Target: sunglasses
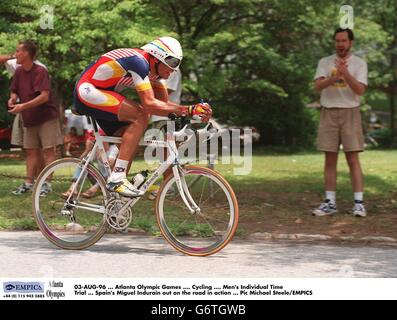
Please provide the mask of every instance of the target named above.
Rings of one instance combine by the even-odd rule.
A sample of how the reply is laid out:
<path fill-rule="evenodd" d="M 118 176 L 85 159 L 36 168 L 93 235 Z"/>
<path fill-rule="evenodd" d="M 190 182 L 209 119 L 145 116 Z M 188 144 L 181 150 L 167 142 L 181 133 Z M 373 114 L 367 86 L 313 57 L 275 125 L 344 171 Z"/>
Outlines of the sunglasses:
<path fill-rule="evenodd" d="M 174 69 L 178 67 L 179 67 L 179 66 L 181 62 L 181 60 L 175 57 L 169 56 L 167 57 L 166 57 L 164 61 L 165 61 L 166 64 L 170 67 Z"/>

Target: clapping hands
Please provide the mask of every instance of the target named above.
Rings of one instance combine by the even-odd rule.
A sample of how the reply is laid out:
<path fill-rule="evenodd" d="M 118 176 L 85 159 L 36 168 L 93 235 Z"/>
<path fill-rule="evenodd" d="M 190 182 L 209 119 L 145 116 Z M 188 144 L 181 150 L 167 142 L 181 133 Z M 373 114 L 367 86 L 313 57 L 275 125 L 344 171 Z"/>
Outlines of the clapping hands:
<path fill-rule="evenodd" d="M 339 79 L 343 79 L 348 73 L 348 65 L 346 60 L 342 59 L 338 59 L 335 61 L 335 65 L 337 70 L 337 75 L 336 75 Z"/>

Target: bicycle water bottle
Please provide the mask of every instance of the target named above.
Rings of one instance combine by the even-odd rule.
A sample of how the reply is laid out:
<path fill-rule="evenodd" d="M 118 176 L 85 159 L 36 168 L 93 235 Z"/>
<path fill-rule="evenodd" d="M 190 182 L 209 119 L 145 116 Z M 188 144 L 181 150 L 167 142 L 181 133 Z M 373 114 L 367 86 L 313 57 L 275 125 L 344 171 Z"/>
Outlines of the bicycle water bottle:
<path fill-rule="evenodd" d="M 146 179 L 148 175 L 148 170 L 145 170 L 140 172 L 133 178 L 132 182 L 135 187 L 138 188 L 143 184 Z"/>

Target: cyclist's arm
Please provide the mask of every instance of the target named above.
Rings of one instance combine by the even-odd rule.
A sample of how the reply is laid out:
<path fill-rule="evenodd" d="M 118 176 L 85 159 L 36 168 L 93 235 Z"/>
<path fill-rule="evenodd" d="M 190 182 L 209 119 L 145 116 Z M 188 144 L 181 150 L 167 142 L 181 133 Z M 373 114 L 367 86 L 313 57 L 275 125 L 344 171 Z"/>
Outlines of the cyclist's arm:
<path fill-rule="evenodd" d="M 167 116 L 171 113 L 175 113 L 177 116 L 186 115 L 188 114 L 188 106 L 181 106 L 172 102 L 168 101 L 168 93 L 166 92 L 166 88 L 158 88 L 154 84 L 155 82 L 162 83 L 159 81 L 154 81 L 151 83 L 148 76 L 149 72 L 147 63 L 142 60 L 135 59 L 129 68 L 129 72 L 133 80 L 135 88 L 139 96 L 141 105 L 143 106 L 147 113 L 160 116 Z"/>
<path fill-rule="evenodd" d="M 165 83 L 158 81 L 151 83 L 154 93 L 155 98 L 162 101 L 167 102 L 169 98 L 167 88 Z"/>
<path fill-rule="evenodd" d="M 188 106 L 182 106 L 177 104 L 170 101 L 165 102 L 155 97 L 154 91 L 151 88 L 146 90 L 138 91 L 139 98 L 142 105 L 149 114 L 163 116 L 167 116 L 171 113 L 175 113 L 177 116 L 186 115 L 188 114 Z"/>

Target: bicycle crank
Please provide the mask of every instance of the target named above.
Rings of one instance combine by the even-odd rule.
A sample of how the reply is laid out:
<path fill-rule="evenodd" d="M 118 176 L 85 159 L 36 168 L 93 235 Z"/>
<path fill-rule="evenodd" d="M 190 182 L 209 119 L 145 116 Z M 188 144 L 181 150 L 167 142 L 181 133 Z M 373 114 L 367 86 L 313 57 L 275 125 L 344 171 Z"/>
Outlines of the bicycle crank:
<path fill-rule="evenodd" d="M 121 211 L 122 207 L 126 204 L 123 200 L 119 199 L 112 199 L 107 203 L 106 208 L 105 216 L 108 223 L 112 228 L 118 231 L 122 231 L 126 229 L 131 222 L 132 218 L 132 211 L 130 207 L 127 208 Z"/>

